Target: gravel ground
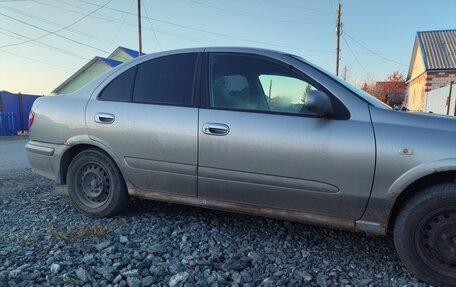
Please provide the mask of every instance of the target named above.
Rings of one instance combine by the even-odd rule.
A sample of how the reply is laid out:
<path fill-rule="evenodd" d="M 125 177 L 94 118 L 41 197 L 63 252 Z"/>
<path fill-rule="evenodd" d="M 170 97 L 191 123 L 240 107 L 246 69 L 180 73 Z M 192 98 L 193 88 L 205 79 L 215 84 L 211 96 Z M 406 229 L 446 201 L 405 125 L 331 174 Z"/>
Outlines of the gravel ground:
<path fill-rule="evenodd" d="M 138 200 L 133 201 L 128 211 L 117 217 L 105 219 L 91 219 L 80 214 L 72 207 L 66 194 L 54 191 L 54 183 L 29 171 L 22 169 L 0 174 L 0 286 L 166 286 L 427 286 L 407 273 L 397 257 L 391 241 L 386 238 L 324 228 L 278 220 Z"/>

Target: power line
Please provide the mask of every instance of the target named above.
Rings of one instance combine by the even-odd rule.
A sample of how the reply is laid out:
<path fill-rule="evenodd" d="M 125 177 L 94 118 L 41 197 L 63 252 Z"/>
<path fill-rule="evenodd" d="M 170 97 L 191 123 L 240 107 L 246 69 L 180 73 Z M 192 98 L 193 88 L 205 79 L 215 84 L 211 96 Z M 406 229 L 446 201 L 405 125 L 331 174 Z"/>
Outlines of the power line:
<path fill-rule="evenodd" d="M 333 13 L 335 17 L 335 13 L 334 10 L 335 12 L 335 7 L 334 0 L 329 0 L 331 5 L 331 9 L 332 8 L 331 10 Z"/>
<path fill-rule="evenodd" d="M 54 50 L 69 55 L 86 60 L 90 60 L 90 59 L 71 52 L 67 49 L 63 49 L 40 41 L 18 33 L 0 27 L 0 29 L 29 40 L 25 42 L 34 44 Z M 54 22 L 22 11 L 6 6 L 0 4 L 1 8 L 9 10 L 21 15 L 24 15 L 31 18 L 36 19 L 45 23 L 51 24 L 60 27 L 64 26 Z M 67 29 L 73 32 L 87 37 L 96 39 L 100 41 L 108 43 L 111 45 L 112 43 L 104 39 L 84 33 L 72 28 Z M 83 44 L 78 41 L 61 36 L 56 34 L 56 36 L 72 41 L 81 44 Z M 35 1 L 34 2 L 41 4 L 46 4 Z M 98 49 L 98 48 L 88 45 L 92 48 Z M 110 52 L 102 50 L 106 53 L 110 53 Z M 32 24 L 25 23 L 30 26 Z M 42 29 L 38 27 L 34 27 L 34 28 Z M 58 8 L 60 7 L 52 6 Z M 124 58 L 126 60 L 130 59 Z"/>
<path fill-rule="evenodd" d="M 380 58 L 384 59 L 386 61 L 390 62 L 404 66 L 409 66 L 405 64 L 404 64 L 388 58 L 372 50 L 363 44 L 358 41 L 348 34 L 349 33 L 344 32 L 345 36 L 346 35 L 352 40 L 360 46 L 362 47 L 371 53 L 375 55 Z"/>
<path fill-rule="evenodd" d="M 181 39 L 184 39 L 197 42 L 204 43 L 214 44 L 214 42 L 209 41 L 196 37 L 192 37 L 178 33 L 174 33 L 166 31 L 154 29 L 156 33 L 159 33 Z M 89 15 L 91 17 L 111 23 L 118 23 L 126 25 L 137 29 L 137 24 L 130 23 L 120 19 L 106 16 L 106 18 L 98 17 L 94 15 Z M 51 7 L 65 11 L 77 14 L 84 15 L 85 13 L 53 5 L 46 3 L 39 2 L 35 0 L 32 1 L 34 2 Z M 61 1 L 58 3 L 64 3 L 85 11 L 91 11 L 84 8 Z M 112 44 L 112 41 L 110 42 L 107 40 L 99 38 L 104 42 Z M 152 30 L 151 28 L 143 26 L 142 28 L 148 30 Z M 132 13 L 124 13 L 125 15 L 124 19 Z M 96 13 L 94 13 L 100 15 L 102 14 Z"/>
<path fill-rule="evenodd" d="M 100 51 L 105 53 L 110 54 L 110 52 L 84 43 L 59 34 L 55 34 L 54 32 L 26 22 L 11 16 L 4 14 L 0 12 L 0 15 L 12 19 L 21 23 L 35 28 L 49 33 L 61 38 L 65 39 L 78 44 L 84 46 Z M 23 42 L 1 46 L 0 47 L 1 48 L 27 43 L 32 41 L 36 41 L 36 39 L 32 39 Z"/>
<path fill-rule="evenodd" d="M 112 39 L 109 44 L 110 47 L 114 42 L 118 36 L 121 30 L 125 23 L 126 19 L 129 16 L 126 14 L 125 13 L 124 17 Z M 131 0 L 130 7 L 129 5 L 128 11 L 130 11 L 135 1 L 136 0 Z"/>
<path fill-rule="evenodd" d="M 309 49 L 299 47 L 283 45 L 266 42 L 253 40 L 225 34 L 206 30 L 185 25 L 175 23 L 168 21 L 150 17 L 142 16 L 142 18 L 149 18 L 150 20 L 170 25 L 186 29 L 204 33 L 227 38 L 253 43 L 267 45 L 284 48 L 307 51 L 322 52 L 332 52 L 331 50 L 327 50 Z M 103 8 L 111 10 L 121 13 L 126 13 L 137 17 L 138 15 L 134 13 L 124 11 L 119 9 L 108 7 Z M 100 5 L 92 3 L 82 0 L 77 0 L 80 2 L 95 6 L 100 6 Z"/>
<path fill-rule="evenodd" d="M 356 61 L 365 73 L 368 74 L 367 70 L 364 67 L 361 63 L 358 58 L 353 51 L 350 46 L 348 42 L 344 36 L 342 36 L 342 38 L 344 41 L 346 45 Z"/>
<path fill-rule="evenodd" d="M 71 9 L 54 5 L 47 2 L 43 2 L 35 0 L 31 0 L 29 1 L 50 7 L 52 7 L 61 10 L 81 15 L 86 15 L 86 13 L 78 11 L 75 11 Z M 94 13 L 89 16 L 90 17 L 110 22 L 115 22 L 112 17 L 98 13 Z M 67 5 L 87 12 L 91 12 L 92 11 L 63 1 L 59 1 L 58 3 Z M 101 16 L 96 16 L 96 15 L 100 15 Z"/>
<path fill-rule="evenodd" d="M 25 56 L 8 51 L 2 50 L 0 50 L 0 52 L 8 54 L 21 58 L 36 62 L 43 64 L 60 68 L 64 69 L 75 70 L 75 68 L 71 68 L 69 67 L 63 66 L 56 64 L 43 61 Z"/>
<path fill-rule="evenodd" d="M 328 50 L 304 49 L 303 48 L 282 45 L 278 45 L 271 43 L 250 40 L 212 32 L 190 27 L 183 25 L 178 24 L 149 17 L 144 17 L 155 21 L 162 22 L 166 24 L 172 25 L 183 28 L 216 35 L 231 38 L 239 39 L 245 41 L 265 44 L 273 46 L 277 46 L 289 48 L 294 49 L 310 51 L 315 51 L 321 53 L 328 53 L 332 51 Z M 155 29 L 154 28 L 155 32 L 176 37 L 187 40 L 200 42 L 211 43 L 210 41 L 204 40 L 196 37 L 192 37 L 175 33 Z M 110 54 L 110 52 L 81 42 L 55 33 L 55 36 L 71 41 L 80 45 L 86 46 L 91 48 L 105 53 Z M 0 15 L 7 17 L 24 24 L 46 32 L 50 33 L 50 31 L 8 15 L 0 13 Z M 128 15 L 137 16 L 136 14 L 117 9 L 112 8 L 108 7 L 104 7 L 105 8 L 123 13 Z M 104 18 L 97 17 L 89 13 L 88 15 L 91 17 L 95 17 L 102 20 L 112 22 L 111 20 Z M 86 2 L 87 4 L 98 6 L 101 10 L 102 6 L 91 3 Z M 121 22 L 119 19 L 110 17 L 116 22 Z M 136 27 L 136 25 L 126 22 L 127 25 Z M 81 13 L 76 11 L 65 9 L 74 13 Z M 57 6 L 53 6 L 59 9 L 62 8 Z M 152 29 L 145 27 L 143 28 L 147 29 L 152 30 Z"/>
<path fill-rule="evenodd" d="M 54 31 L 47 31 L 47 34 L 42 35 L 38 37 L 21 42 L 11 44 L 2 46 L 0 48 L 14 46 L 30 42 L 31 41 L 35 41 L 42 38 L 52 34 L 54 35 L 61 36 L 55 33 L 57 33 L 64 30 L 69 28 L 74 25 L 78 23 L 92 14 L 103 8 L 113 0 L 108 0 L 105 4 L 100 7 L 96 9 L 92 12 L 86 15 L 85 15 L 74 22 L 68 25 Z M 9 16 L 1 13 L 0 14 L 4 16 L 18 21 L 22 23 L 25 23 L 34 27 L 41 30 L 46 30 L 33 25 L 29 24 L 25 22 Z"/>
<path fill-rule="evenodd" d="M 316 9 L 300 6 L 297 5 L 287 4 L 280 2 L 269 0 L 262 0 L 262 1 L 273 4 L 277 5 L 291 8 L 295 8 L 303 10 L 311 11 L 320 13 L 333 14 L 333 12 L 331 11 Z"/>
<path fill-rule="evenodd" d="M 86 60 L 90 60 L 88 58 L 75 54 L 64 49 L 59 48 L 55 46 L 36 40 L 37 41 L 32 41 L 31 43 L 39 46 L 47 48 L 72 56 Z M 27 39 L 31 39 L 31 38 L 13 31 L 6 29 L 0 27 L 0 30 L 2 30 L 15 35 L 19 37 L 17 37 L 3 33 L 1 34 L 7 35 L 11 37 L 15 38 L 19 40 L 23 40 L 20 38 L 21 37 Z"/>
<path fill-rule="evenodd" d="M 186 40 L 204 43 L 215 44 L 219 45 L 221 43 L 217 43 L 196 37 L 191 37 L 189 36 L 162 30 L 153 29 L 144 26 L 142 28 L 153 31 L 153 30 L 157 33 L 159 33 Z M 191 30 L 195 30 L 197 28 L 187 27 L 182 27 L 182 25 L 177 24 L 149 17 L 142 16 L 142 18 L 148 18 L 151 20 L 159 22 L 163 22 L 166 24 L 172 25 Z M 105 16 L 107 18 L 98 17 L 94 15 L 89 16 L 102 20 L 110 22 L 120 23 L 124 22 L 121 19 Z M 48 4 L 49 3 L 43 3 L 33 0 L 34 2 L 49 6 L 66 11 L 78 14 L 85 14 L 80 12 L 65 8 Z M 321 53 L 330 53 L 330 50 L 326 50 L 306 49 L 300 47 L 296 47 L 284 46 L 287 48 L 299 50 L 320 52 Z M 109 7 L 105 7 L 105 9 L 111 10 L 128 15 L 137 17 L 137 14 Z M 87 9 L 61 1 L 58 3 L 64 3 L 71 6 L 82 10 L 89 11 Z M 124 24 L 136 28 L 138 25 L 127 22 Z M 99 6 L 99 5 L 92 3 L 84 1 L 79 1 L 91 5 Z M 279 45 L 264 42 L 259 43 L 275 46 Z M 213 33 L 208 31 L 201 31 L 198 28 L 198 32 Z M 220 36 L 232 38 L 231 36 L 225 35 L 216 35 Z M 253 42 L 247 39 L 240 39 L 246 41 Z M 103 14 L 96 13 L 95 14 L 101 15 Z M 282 44 L 280 47 L 284 47 Z M 254 42 L 257 43 L 257 41 Z"/>
<path fill-rule="evenodd" d="M 42 42 L 38 40 L 35 40 L 30 37 L 23 35 L 13 31 L 2 28 L 0 28 L 0 29 L 16 35 L 26 39 L 31 41 L 29 42 L 36 42 L 40 46 L 49 48 L 60 52 L 66 54 L 83 59 L 88 60 L 88 58 L 79 55 L 71 52 L 66 49 L 62 49 L 52 45 Z M 63 26 L 59 24 L 54 22 L 22 11 L 0 4 L 0 8 L 6 9 L 18 14 L 23 15 L 55 26 L 61 27 Z M 100 40 L 103 40 L 95 37 L 96 36 L 89 35 L 74 29 L 70 28 L 68 30 L 81 35 Z M 16 39 L 23 40 L 23 39 L 16 38 Z"/>
<path fill-rule="evenodd" d="M 81 7 L 73 4 L 74 0 L 70 0 L 70 2 L 65 1 L 61 0 L 54 0 L 61 4 L 62 4 L 87 12 L 91 12 L 92 10 Z M 97 13 L 92 14 L 90 17 L 99 18 L 97 19 L 106 20 L 111 20 L 112 23 L 118 19 L 108 15 L 102 14 L 97 12 Z M 62 8 L 62 9 L 65 9 L 70 12 L 75 12 L 75 11 L 68 8 Z M 60 6 L 53 6 L 56 8 L 61 9 L 61 8 Z M 86 13 L 77 12 L 83 15 Z M 100 16 L 95 16 L 95 14 L 98 15 Z M 32 1 L 36 1 L 38 0 L 34 0 Z"/>
<path fill-rule="evenodd" d="M 184 35 L 176 33 L 160 30 L 155 29 L 156 32 L 159 33 L 170 36 L 175 37 L 182 39 L 186 39 L 187 40 L 196 42 L 209 44 L 214 45 L 219 45 L 219 43 L 211 41 L 197 37 Z"/>
<path fill-rule="evenodd" d="M 257 19 L 269 21 L 286 23 L 299 24 L 308 24 L 313 25 L 311 24 L 320 25 L 331 25 L 334 23 L 314 22 L 304 22 L 300 21 L 288 20 L 272 18 L 261 16 L 250 14 L 245 13 L 227 9 L 215 6 L 195 0 L 190 0 L 191 2 L 207 7 L 221 11 L 229 13 Z"/>
<path fill-rule="evenodd" d="M 159 46 L 160 51 L 161 50 L 163 50 L 159 40 L 158 39 L 157 34 L 156 36 L 156 32 L 149 17 L 146 5 L 144 2 L 142 3 L 144 8 L 147 19 L 152 30 L 156 41 L 158 46 Z"/>
<path fill-rule="evenodd" d="M 64 26 L 60 24 L 41 17 L 39 17 L 33 14 L 25 12 L 21 10 L 10 7 L 9 6 L 0 4 L 0 7 L 18 14 L 27 16 L 28 17 L 49 24 L 59 27 L 63 27 Z M 93 39 L 99 41 L 106 41 L 100 38 L 80 31 L 73 28 L 68 28 L 68 31 Z M 47 4 L 36 1 L 32 1 L 35 3 L 40 4 L 47 5 Z M 51 6 L 54 7 L 56 6 Z"/>

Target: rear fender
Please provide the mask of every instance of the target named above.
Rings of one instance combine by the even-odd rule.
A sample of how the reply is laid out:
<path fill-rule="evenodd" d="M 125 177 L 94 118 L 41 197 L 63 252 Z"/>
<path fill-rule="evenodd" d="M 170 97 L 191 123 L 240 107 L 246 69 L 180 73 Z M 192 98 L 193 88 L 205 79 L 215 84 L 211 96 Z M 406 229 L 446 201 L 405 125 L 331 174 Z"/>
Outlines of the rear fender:
<path fill-rule="evenodd" d="M 79 135 L 70 138 L 63 143 L 66 147 L 65 151 L 61 158 L 61 164 L 60 162 L 61 170 L 65 162 L 66 158 L 65 154 L 71 150 L 74 147 L 78 145 L 90 145 L 98 148 L 102 150 L 108 154 L 114 161 L 119 168 L 120 171 L 126 182 L 127 180 L 123 171 L 124 167 L 124 161 L 118 158 L 109 146 L 104 144 L 100 141 L 96 141 L 96 139 L 93 139 L 87 135 Z M 66 176 L 62 174 L 61 176 Z"/>

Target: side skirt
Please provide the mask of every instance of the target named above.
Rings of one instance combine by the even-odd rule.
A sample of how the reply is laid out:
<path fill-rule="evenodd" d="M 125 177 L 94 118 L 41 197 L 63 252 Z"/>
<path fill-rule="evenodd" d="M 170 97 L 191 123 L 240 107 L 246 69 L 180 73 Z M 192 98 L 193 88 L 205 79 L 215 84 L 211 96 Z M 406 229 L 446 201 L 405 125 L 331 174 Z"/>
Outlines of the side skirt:
<path fill-rule="evenodd" d="M 211 209 L 268 217 L 282 219 L 299 222 L 323 225 L 355 231 L 355 221 L 350 219 L 297 211 L 279 209 L 224 201 L 210 199 L 206 199 L 189 196 L 142 190 L 129 183 L 127 185 L 129 195 L 145 199 L 166 202 L 193 206 Z"/>

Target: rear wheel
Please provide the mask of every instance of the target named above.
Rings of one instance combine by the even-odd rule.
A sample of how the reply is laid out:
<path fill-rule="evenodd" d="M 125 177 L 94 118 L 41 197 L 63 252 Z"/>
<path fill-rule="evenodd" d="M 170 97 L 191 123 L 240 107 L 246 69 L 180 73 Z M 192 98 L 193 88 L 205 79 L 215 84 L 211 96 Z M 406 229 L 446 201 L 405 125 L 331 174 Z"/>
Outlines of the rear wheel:
<path fill-rule="evenodd" d="M 125 183 L 119 169 L 110 157 L 100 150 L 95 148 L 85 150 L 76 155 L 70 164 L 67 174 L 67 181 L 70 198 L 74 206 L 89 216 L 98 217 L 103 217 L 115 215 L 119 212 L 127 205 L 129 198 Z"/>
<path fill-rule="evenodd" d="M 394 240 L 396 248 L 400 258 L 409 270 L 421 279 L 433 284 L 440 286 L 456 286 L 456 184 L 452 183 L 446 183 L 444 184 L 436 185 L 423 190 L 409 201 L 400 212 L 396 221 L 394 228 Z"/>

